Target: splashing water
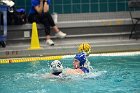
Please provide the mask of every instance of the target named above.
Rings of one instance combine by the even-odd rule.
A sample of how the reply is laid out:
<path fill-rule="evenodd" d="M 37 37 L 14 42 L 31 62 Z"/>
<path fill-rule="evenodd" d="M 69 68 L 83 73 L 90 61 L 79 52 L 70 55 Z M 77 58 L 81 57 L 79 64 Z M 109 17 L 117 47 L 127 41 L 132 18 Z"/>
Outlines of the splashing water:
<path fill-rule="evenodd" d="M 93 68 L 90 73 L 82 75 L 73 76 L 69 76 L 64 78 L 52 79 L 47 79 L 43 77 L 42 76 L 42 75 L 47 74 L 49 74 L 50 70 L 49 69 L 49 65 L 52 61 L 42 61 L 32 64 L 33 63 L 28 63 L 8 64 L 1 64 L 0 67 L 0 93 L 139 93 L 140 89 L 140 60 L 140 56 L 138 55 L 136 56 L 119 56 L 115 57 L 103 56 L 99 56 L 89 57 L 89 61 L 90 61 Z M 63 63 L 64 67 L 68 67 L 72 68 L 72 59 L 62 59 L 61 62 Z"/>

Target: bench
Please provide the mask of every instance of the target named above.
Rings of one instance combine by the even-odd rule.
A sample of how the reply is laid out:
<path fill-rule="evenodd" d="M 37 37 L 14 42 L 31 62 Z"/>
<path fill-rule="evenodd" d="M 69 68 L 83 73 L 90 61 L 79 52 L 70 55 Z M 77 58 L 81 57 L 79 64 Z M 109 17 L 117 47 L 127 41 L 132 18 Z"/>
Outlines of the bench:
<path fill-rule="evenodd" d="M 65 31 L 63 30 L 65 32 L 69 35 L 71 35 L 72 32 L 73 34 L 73 35 L 77 34 L 76 35 L 81 34 L 81 33 L 81 31 L 78 31 L 78 30 L 73 33 L 74 32 L 67 30 L 70 29 L 74 28 L 93 27 L 108 26 L 112 26 L 127 25 L 131 25 L 132 23 L 131 24 L 131 19 L 129 15 L 129 12 L 115 12 L 110 13 L 94 13 L 88 14 L 90 13 L 84 14 L 59 14 L 58 17 L 58 21 L 57 26 L 61 29 L 66 29 Z M 26 37 L 25 34 L 30 33 L 31 33 L 32 28 L 32 24 L 28 23 L 27 24 L 19 25 L 12 25 L 8 26 L 8 39 L 13 39 L 22 38 Z M 44 32 L 45 31 L 41 31 L 39 30 L 44 30 L 44 29 L 43 25 L 39 24 L 37 25 L 39 32 L 39 36 L 41 37 L 45 35 Z M 83 35 L 84 34 L 88 31 L 83 31 L 85 33 L 82 33 Z M 138 13 L 136 14 L 140 14 L 138 10 Z M 54 35 L 54 33 L 50 34 L 53 35 Z M 93 31 L 92 32 L 93 34 Z"/>

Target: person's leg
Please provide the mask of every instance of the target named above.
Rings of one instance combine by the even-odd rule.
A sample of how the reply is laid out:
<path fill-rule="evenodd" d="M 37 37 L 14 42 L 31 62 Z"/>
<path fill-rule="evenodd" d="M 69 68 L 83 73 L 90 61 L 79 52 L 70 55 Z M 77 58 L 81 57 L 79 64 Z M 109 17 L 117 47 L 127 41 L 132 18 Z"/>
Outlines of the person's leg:
<path fill-rule="evenodd" d="M 60 31 L 57 26 L 56 26 L 52 17 L 49 12 L 48 12 L 43 15 L 47 18 L 50 25 L 53 29 L 53 31 L 57 33 L 58 32 Z"/>
<path fill-rule="evenodd" d="M 55 43 L 51 40 L 50 33 L 50 27 L 45 27 L 46 39 L 46 43 L 50 45 L 51 46 L 55 45 L 53 44 Z"/>
<path fill-rule="evenodd" d="M 39 23 L 40 19 L 39 15 L 37 14 L 29 14 L 28 18 L 28 22 L 33 23 L 34 22 Z"/>
<path fill-rule="evenodd" d="M 45 29 L 46 39 L 46 43 L 52 46 L 53 44 L 54 46 L 54 43 L 51 39 L 50 34 L 50 30 L 51 32 L 50 27 L 51 27 L 48 19 L 46 16 L 42 15 L 41 19 L 41 23 L 44 25 Z"/>
<path fill-rule="evenodd" d="M 50 38 L 50 26 L 47 19 L 43 19 L 45 18 L 41 15 L 37 14 L 31 14 L 28 16 L 28 20 L 31 24 L 32 23 L 34 22 L 43 24 L 45 28 L 46 39 L 46 43 L 50 45 L 54 45 L 54 43 Z"/>
<path fill-rule="evenodd" d="M 48 22 L 48 25 L 49 23 L 52 28 L 55 33 L 56 31 L 56 36 L 62 38 L 63 38 L 67 35 L 65 33 L 61 32 L 57 26 L 56 26 L 52 17 L 50 13 L 48 12 L 44 14 L 45 18 L 47 18 Z"/>

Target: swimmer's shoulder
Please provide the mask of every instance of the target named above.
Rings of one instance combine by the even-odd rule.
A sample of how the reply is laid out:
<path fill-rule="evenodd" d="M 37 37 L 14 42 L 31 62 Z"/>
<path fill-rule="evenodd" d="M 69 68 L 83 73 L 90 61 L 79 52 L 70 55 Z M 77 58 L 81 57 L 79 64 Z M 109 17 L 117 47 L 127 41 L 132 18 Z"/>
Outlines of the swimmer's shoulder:
<path fill-rule="evenodd" d="M 83 71 L 80 69 L 75 69 L 67 68 L 69 69 L 65 69 L 63 73 L 67 75 L 74 75 L 79 74 L 83 74 Z"/>

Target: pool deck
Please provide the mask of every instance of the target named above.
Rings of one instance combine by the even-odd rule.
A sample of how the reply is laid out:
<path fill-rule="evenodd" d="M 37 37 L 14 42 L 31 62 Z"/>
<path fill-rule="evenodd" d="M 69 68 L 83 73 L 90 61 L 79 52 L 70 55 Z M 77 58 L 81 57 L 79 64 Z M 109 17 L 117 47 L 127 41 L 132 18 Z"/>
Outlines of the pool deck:
<path fill-rule="evenodd" d="M 53 46 L 48 46 L 45 41 L 44 32 L 42 26 L 37 26 L 40 40 L 40 43 L 41 49 L 33 50 L 29 50 L 30 46 L 30 34 L 28 38 L 24 37 L 25 32 L 30 33 L 31 33 L 32 27 L 31 29 L 32 25 L 30 24 L 21 25 L 15 26 L 8 26 L 8 34 L 6 48 L 1 48 L 0 46 L 0 59 L 7 58 L 31 57 L 48 56 L 52 56 L 69 55 L 77 53 L 78 46 L 82 43 L 86 42 L 90 44 L 92 48 L 91 52 L 94 54 L 100 53 L 119 52 L 140 51 L 140 40 L 133 39 L 129 39 L 130 32 L 132 28 L 132 25 L 130 17 L 129 12 L 112 12 L 110 13 L 99 13 L 69 14 L 63 15 L 60 14 L 58 19 L 58 27 L 60 27 L 60 30 L 68 34 L 66 38 L 62 39 L 56 38 L 52 32 L 51 36 L 52 34 L 52 39 L 55 43 L 55 45 Z M 138 13 L 137 11 L 136 15 L 140 15 L 139 11 Z M 140 31 L 140 26 L 138 26 L 138 31 Z M 139 36 L 140 38 L 140 34 L 139 32 Z"/>
<path fill-rule="evenodd" d="M 74 54 L 77 53 L 77 49 L 80 44 L 80 43 L 87 42 L 92 46 L 92 52 L 93 54 L 100 53 L 114 52 L 139 51 L 140 49 L 140 40 L 132 39 L 128 39 L 129 35 L 123 35 L 123 33 L 109 33 L 105 34 L 91 34 L 79 36 L 78 35 L 72 36 L 68 35 L 67 37 L 63 39 L 59 39 L 55 37 L 52 37 L 53 41 L 54 39 L 55 44 L 54 46 L 50 46 L 45 43 L 45 39 L 41 39 L 40 42 L 41 49 L 33 50 L 29 50 L 30 46 L 30 40 L 24 40 L 19 42 L 21 43 L 11 43 L 7 44 L 6 48 L 0 48 L 0 58 L 23 57 L 32 57 L 37 56 L 35 57 L 43 56 L 68 55 Z"/>

